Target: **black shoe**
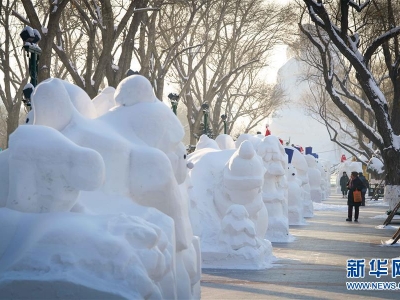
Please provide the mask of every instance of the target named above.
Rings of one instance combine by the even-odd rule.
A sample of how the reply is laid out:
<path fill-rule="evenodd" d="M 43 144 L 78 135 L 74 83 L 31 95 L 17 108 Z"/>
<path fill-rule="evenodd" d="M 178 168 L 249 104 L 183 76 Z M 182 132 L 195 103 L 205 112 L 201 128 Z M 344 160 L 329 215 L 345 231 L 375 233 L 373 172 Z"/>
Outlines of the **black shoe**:
<path fill-rule="evenodd" d="M 347 218 L 346 221 L 350 222 L 353 221 L 349 218 Z"/>
<path fill-rule="evenodd" d="M 358 222 L 358 219 L 355 219 L 354 222 Z"/>

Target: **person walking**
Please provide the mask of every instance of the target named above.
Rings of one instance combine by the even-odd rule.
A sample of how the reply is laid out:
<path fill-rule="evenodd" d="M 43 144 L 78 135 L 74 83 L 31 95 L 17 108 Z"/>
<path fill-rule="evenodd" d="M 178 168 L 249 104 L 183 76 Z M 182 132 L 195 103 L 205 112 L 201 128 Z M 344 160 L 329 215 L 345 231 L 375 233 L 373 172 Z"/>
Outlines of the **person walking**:
<path fill-rule="evenodd" d="M 352 174 L 348 183 L 348 199 L 347 203 L 348 207 L 348 218 L 345 220 L 351 222 L 352 220 L 352 216 L 353 208 L 354 206 L 355 213 L 354 218 L 354 222 L 358 222 L 359 212 L 359 207 L 361 204 L 361 202 L 354 202 L 353 192 L 356 191 L 361 191 L 364 187 L 364 185 L 361 180 L 358 176 L 358 172 L 354 171 L 350 173 Z"/>
<path fill-rule="evenodd" d="M 340 183 L 342 194 L 342 198 L 346 198 L 345 197 L 347 194 L 347 185 L 349 181 L 349 177 L 348 177 L 346 172 L 343 172 L 343 174 L 340 179 Z"/>
<path fill-rule="evenodd" d="M 359 177 L 362 182 L 363 182 L 364 186 L 365 187 L 361 190 L 362 194 L 362 201 L 361 206 L 365 206 L 365 203 L 366 193 L 369 188 L 369 183 L 365 176 L 364 176 L 362 172 L 359 172 Z"/>

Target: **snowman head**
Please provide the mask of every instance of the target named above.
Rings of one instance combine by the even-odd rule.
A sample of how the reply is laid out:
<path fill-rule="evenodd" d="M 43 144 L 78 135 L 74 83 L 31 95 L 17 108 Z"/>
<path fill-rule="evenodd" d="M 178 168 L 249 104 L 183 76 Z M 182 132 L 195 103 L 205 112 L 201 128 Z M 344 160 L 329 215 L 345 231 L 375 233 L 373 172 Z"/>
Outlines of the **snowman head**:
<path fill-rule="evenodd" d="M 287 180 L 290 181 L 296 180 L 297 175 L 297 171 L 295 167 L 291 164 L 288 164 L 286 175 L 287 175 Z"/>
<path fill-rule="evenodd" d="M 133 75 L 126 78 L 120 82 L 115 91 L 114 98 L 117 105 L 122 106 L 130 106 L 134 105 L 138 103 L 149 103 L 157 101 L 157 99 L 154 93 L 153 89 L 149 80 L 143 76 L 139 75 Z"/>

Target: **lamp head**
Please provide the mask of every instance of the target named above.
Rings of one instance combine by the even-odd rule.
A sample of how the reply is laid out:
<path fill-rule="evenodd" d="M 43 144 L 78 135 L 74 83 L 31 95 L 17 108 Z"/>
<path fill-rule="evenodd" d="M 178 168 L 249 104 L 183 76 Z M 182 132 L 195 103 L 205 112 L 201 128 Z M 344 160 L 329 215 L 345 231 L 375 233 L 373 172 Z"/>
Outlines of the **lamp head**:
<path fill-rule="evenodd" d="M 38 30 L 34 29 L 29 26 L 27 26 L 21 31 L 20 36 L 24 42 L 25 43 L 29 43 L 34 44 L 38 43 L 41 39 L 41 36 Z"/>
<path fill-rule="evenodd" d="M 25 85 L 23 89 L 24 98 L 29 100 L 31 97 L 31 95 L 34 89 L 34 86 L 30 83 L 29 83 Z"/>
<path fill-rule="evenodd" d="M 134 71 L 130 69 L 128 69 L 125 75 L 127 76 L 125 77 L 128 77 L 134 75 L 139 75 L 139 72 L 138 71 Z"/>
<path fill-rule="evenodd" d="M 209 108 L 209 105 L 207 103 L 203 103 L 201 107 L 204 112 L 207 112 Z"/>
<path fill-rule="evenodd" d="M 169 100 L 170 98 L 171 104 L 177 104 L 177 103 L 179 100 L 179 95 L 175 93 L 170 93 L 168 96 Z"/>

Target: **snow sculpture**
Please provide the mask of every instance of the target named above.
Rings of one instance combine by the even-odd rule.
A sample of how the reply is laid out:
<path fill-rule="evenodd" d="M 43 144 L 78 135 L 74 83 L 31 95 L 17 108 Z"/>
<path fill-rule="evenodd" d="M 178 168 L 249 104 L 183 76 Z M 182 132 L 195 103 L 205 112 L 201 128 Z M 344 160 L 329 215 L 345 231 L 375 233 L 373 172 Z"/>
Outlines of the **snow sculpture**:
<path fill-rule="evenodd" d="M 321 180 L 320 184 L 321 188 L 321 200 L 325 200 L 327 197 L 328 191 L 327 193 L 328 185 L 326 178 L 327 177 L 325 169 L 319 161 L 319 157 L 317 153 L 311 153 L 311 155 L 315 157 L 316 168 L 318 169 L 321 174 Z"/>
<path fill-rule="evenodd" d="M 115 88 L 111 87 L 106 87 L 106 88 L 102 90 L 100 94 L 95 97 L 92 101 L 94 106 L 95 106 L 97 113 L 98 116 L 101 116 L 108 112 L 109 110 L 115 106 L 116 106 L 116 103 L 114 99 Z"/>
<path fill-rule="evenodd" d="M 317 167 L 317 164 L 316 159 L 313 155 L 309 154 L 306 154 L 305 157 L 306 160 L 309 168 L 308 171 L 308 175 L 310 186 L 310 195 L 313 202 L 315 202 L 319 203 L 322 201 L 321 180 L 321 173 Z M 311 147 L 306 147 L 306 153 L 308 153 L 307 150 Z"/>
<path fill-rule="evenodd" d="M 337 189 L 337 193 L 341 193 L 340 188 L 340 183 L 339 185 L 340 178 L 342 175 L 345 171 L 350 179 L 350 177 L 351 172 L 355 171 L 358 172 L 363 172 L 362 165 L 362 163 L 361 162 L 353 161 L 349 159 L 339 164 L 338 171 L 337 171 L 339 175 L 337 177 L 336 183 Z"/>
<path fill-rule="evenodd" d="M 331 175 L 330 168 L 331 170 L 331 165 L 330 161 L 321 159 L 318 160 L 318 161 L 321 166 L 321 170 L 325 171 L 322 174 L 324 178 L 325 184 L 324 189 L 326 198 L 328 198 L 330 196 L 331 192 L 331 186 L 330 181 L 331 181 L 330 177 Z"/>
<path fill-rule="evenodd" d="M 61 94 L 65 95 L 65 91 L 68 96 L 69 100 L 77 111 L 79 112 L 79 114 L 87 118 L 92 119 L 97 118 L 98 114 L 95 107 L 93 102 L 84 90 L 79 87 L 68 82 L 57 78 L 50 78 L 42 82 L 43 83 L 48 82 L 53 85 L 55 81 L 61 86 L 62 84 L 65 88 L 61 90 Z M 35 115 L 34 108 L 33 105 L 31 111 L 28 113 L 26 121 L 27 124 L 34 124 L 34 119 Z M 62 110 L 53 110 L 58 114 L 54 117 L 58 117 L 62 114 Z M 47 97 L 43 93 L 42 96 Z M 34 92 L 37 90 L 35 88 Z M 51 116 L 47 116 L 48 118 Z"/>
<path fill-rule="evenodd" d="M 134 75 L 128 77 L 121 81 L 114 94 L 116 106 L 98 119 L 116 131 L 128 141 L 134 142 L 138 139 L 147 146 L 154 150 L 162 151 L 169 161 L 170 167 L 164 165 L 169 162 L 165 159 L 156 170 L 151 167 L 149 177 L 157 176 L 160 168 L 164 170 L 172 169 L 175 179 L 163 176 L 163 188 L 158 189 L 153 186 L 146 190 L 146 194 L 150 194 L 155 201 L 151 206 L 155 207 L 174 218 L 176 225 L 177 253 L 177 269 L 181 281 L 186 278 L 190 285 L 183 284 L 179 287 L 192 287 L 192 289 L 183 289 L 178 292 L 179 297 L 190 298 L 199 292 L 199 282 L 191 282 L 196 279 L 200 280 L 201 272 L 201 266 L 191 267 L 197 262 L 196 256 L 192 256 L 193 252 L 200 257 L 200 252 L 194 243 L 199 243 L 193 238 L 188 209 L 189 200 L 184 198 L 179 186 L 185 182 L 189 166 L 186 159 L 186 149 L 182 141 L 184 134 L 184 129 L 177 117 L 166 105 L 157 99 L 150 83 L 144 76 Z M 131 184 L 135 185 L 134 189 L 139 191 L 147 184 L 143 184 L 143 170 L 141 174 L 137 173 L 137 178 L 131 178 Z M 149 195 L 137 197 L 133 196 L 139 204 L 146 205 L 149 201 Z M 136 164 L 140 166 L 142 162 L 142 156 L 137 156 Z M 193 295 L 187 293 L 193 291 Z M 169 203 L 172 199 L 174 203 Z M 191 274 L 194 269 L 195 273 Z"/>
<path fill-rule="evenodd" d="M 8 163 L 9 153 L 11 153 L 7 149 L 0 152 L 0 165 L 1 169 L 0 176 L 0 208 L 6 206 L 7 201 L 8 197 L 9 187 L 9 167 Z"/>
<path fill-rule="evenodd" d="M 95 119 L 98 115 L 96 109 L 93 102 L 92 101 L 85 91 L 81 88 L 64 80 L 56 79 L 59 81 L 63 84 L 67 92 L 72 103 L 78 112 L 82 115 L 90 119 Z M 49 80 L 53 80 L 51 79 L 46 79 Z"/>
<path fill-rule="evenodd" d="M 262 201 L 262 192 L 264 168 L 261 160 L 256 154 L 251 142 L 245 140 L 237 150 L 218 150 L 211 148 L 200 149 L 190 154 L 188 160 L 194 164 L 194 168 L 189 171 L 192 187 L 189 193 L 192 205 L 191 210 L 197 210 L 191 213 L 195 234 L 200 235 L 203 267 L 247 269 L 261 269 L 269 266 L 272 250 L 270 242 L 264 239 L 268 224 L 268 213 Z"/>
<path fill-rule="evenodd" d="M 302 192 L 303 204 L 303 217 L 308 218 L 313 217 L 313 203 L 311 199 L 310 192 L 310 187 L 308 175 L 308 165 L 304 155 L 295 147 L 286 147 L 293 150 L 292 164 L 295 168 L 297 172 L 297 176 L 296 176 L 299 181 L 300 185 L 303 190 Z"/>
<path fill-rule="evenodd" d="M 69 213 L 76 199 L 75 188 L 89 190 L 100 186 L 104 177 L 104 164 L 100 155 L 91 149 L 79 147 L 50 127 L 38 126 L 20 126 L 10 138 L 10 148 L 2 154 L 0 160 L 3 173 L 10 164 L 10 195 L 18 195 L 18 199 L 10 197 L 14 206 L 7 208 L 0 208 L 0 225 L 4 230 L 0 234 L 0 294 L 7 298 L 51 298 L 55 297 L 92 298 L 136 297 L 141 298 L 177 298 L 174 266 L 175 257 L 175 237 L 172 219 L 153 209 L 139 207 L 133 203 L 116 214 L 110 215 L 117 205 L 118 198 L 108 199 L 107 211 L 101 215 Z M 142 209 L 140 215 L 153 220 L 149 223 L 135 215 Z M 38 214 L 20 212 L 15 209 L 23 211 L 43 212 Z M 94 207 L 99 208 L 99 200 L 96 196 Z M 130 212 L 130 216 L 121 214 L 121 211 Z M 20 181 L 24 186 L 17 186 Z M 163 225 L 162 229 L 155 224 Z"/>
<path fill-rule="evenodd" d="M 218 145 L 221 150 L 233 149 L 237 148 L 236 147 L 235 143 L 230 135 L 225 134 L 221 134 L 216 137 L 215 142 L 217 142 Z"/>
<path fill-rule="evenodd" d="M 58 79 L 52 79 L 37 86 L 33 95 L 33 105 L 35 113 L 35 124 L 53 127 L 78 145 L 96 150 L 104 159 L 106 170 L 106 178 L 102 190 L 109 194 L 131 197 L 134 201 L 142 205 L 154 207 L 172 217 L 176 221 L 177 247 L 178 251 L 186 248 L 192 243 L 192 236 L 186 204 L 181 201 L 178 187 L 168 158 L 159 150 L 148 146 L 131 132 L 129 142 L 104 122 L 102 118 L 91 120 L 80 115 L 72 105 L 68 95 L 63 88 Z M 116 121 L 123 121 L 121 116 L 115 116 L 120 118 Z"/>
<path fill-rule="evenodd" d="M 38 85 L 32 97 L 35 126 L 26 126 L 21 132 L 45 129 L 46 133 L 38 141 L 44 142 L 49 152 L 32 151 L 41 159 L 41 155 L 57 159 L 60 147 L 64 147 L 70 151 L 78 148 L 77 163 L 71 163 L 67 155 L 61 155 L 62 162 L 54 168 L 55 177 L 54 187 L 67 186 L 67 192 L 56 189 L 51 190 L 51 197 L 68 194 L 68 184 L 75 189 L 91 189 L 100 185 L 103 173 L 98 171 L 94 156 L 104 161 L 105 175 L 104 185 L 96 192 L 81 192 L 75 205 L 77 192 L 72 190 L 66 205 L 47 210 L 61 211 L 57 217 L 61 219 L 75 217 L 76 221 L 91 229 L 97 228 L 94 224 L 101 223 L 98 228 L 106 227 L 111 230 L 107 219 L 123 212 L 127 213 L 127 218 L 136 217 L 150 222 L 154 226 L 139 222 L 137 226 L 123 225 L 117 235 L 121 237 L 118 241 L 114 237 L 98 235 L 88 240 L 94 245 L 101 245 L 99 251 L 103 251 L 108 258 L 110 253 L 118 253 L 130 243 L 136 243 L 131 255 L 137 255 L 139 260 L 131 259 L 137 267 L 118 273 L 108 274 L 109 269 L 103 270 L 101 266 L 115 266 L 115 270 L 121 269 L 118 261 L 105 261 L 96 256 L 98 266 L 87 264 L 88 268 L 86 274 L 74 266 L 75 260 L 67 257 L 66 264 L 73 266 L 67 273 L 80 274 L 83 278 L 78 286 L 68 281 L 60 282 L 60 287 L 73 285 L 74 292 L 79 289 L 78 297 L 85 298 L 85 291 L 104 297 L 116 297 L 109 285 L 104 285 L 105 290 L 95 288 L 102 283 L 95 280 L 98 270 L 101 278 L 126 278 L 128 283 L 135 276 L 143 279 L 143 284 L 132 284 L 126 288 L 130 297 L 144 298 L 151 297 L 157 298 L 188 299 L 200 297 L 200 287 L 199 283 L 201 274 L 199 241 L 192 234 L 187 205 L 183 199 L 177 180 L 184 182 L 187 171 L 185 150 L 176 132 L 170 133 L 169 130 L 177 124 L 175 114 L 172 119 L 164 112 L 172 113 L 165 105 L 156 100 L 153 92 L 149 93 L 148 89 L 140 90 L 140 84 L 134 85 L 137 90 L 133 93 L 130 86 L 124 82 L 124 88 L 117 87 L 116 98 L 120 107 L 107 113 L 101 118 L 89 119 L 81 115 L 74 106 L 65 84 L 60 79 L 51 79 Z M 170 127 L 159 133 L 153 138 L 143 140 L 136 135 L 129 126 L 123 127 L 111 126 L 115 124 L 129 124 L 130 112 L 121 108 L 138 107 L 152 103 L 155 110 L 161 105 L 159 118 Z M 17 163 L 8 150 L 0 155 L 0 162 L 8 167 L 12 163 L 14 169 L 28 169 L 27 176 L 33 172 L 30 164 Z M 41 217 L 31 217 L 27 214 L 8 218 L 4 218 L 5 222 L 23 222 L 27 219 L 39 224 L 54 217 L 55 211 Z M 39 270 L 43 264 L 47 270 L 46 264 L 39 259 L 23 265 L 30 279 L 34 278 L 32 269 Z M 67 228 L 57 227 L 55 232 L 43 231 L 44 236 L 58 235 L 58 242 L 63 243 L 61 232 L 75 239 L 74 233 Z M 68 177 L 63 166 L 64 161 L 75 172 L 79 165 L 88 169 L 72 178 Z M 8 282 L 0 276 L 0 285 L 5 291 L 13 288 L 15 282 Z M 43 161 L 40 171 L 46 172 L 51 168 L 46 165 L 57 163 L 58 159 Z M 46 259 L 56 253 L 61 244 L 53 243 L 54 247 L 46 255 Z M 32 247 L 40 249 L 43 239 L 32 240 Z M 5 248 L 13 235 L 2 235 L 0 239 L 5 242 Z M 110 122 L 113 118 L 107 115 L 115 111 L 125 112 L 121 114 L 113 114 L 115 122 Z M 19 236 L 14 244 L 23 244 L 24 237 Z M 86 261 L 83 257 L 91 254 L 86 253 L 81 257 L 77 257 L 76 261 Z M 49 147 L 51 139 L 57 141 L 54 147 Z M 17 144 L 22 149 L 26 149 L 25 142 Z M 45 285 L 43 277 L 37 278 L 41 285 Z M 45 180 L 39 183 L 44 186 L 51 184 Z M 149 108 L 141 110 L 145 118 Z M 8 186 L 3 193 L 10 197 Z M 2 228 L 10 228 L 11 224 L 2 224 Z M 50 273 L 60 268 L 54 268 L 55 259 Z M 11 210 L 2 208 L 6 215 Z M 120 287 L 111 280 L 116 290 Z M 96 287 L 89 284 L 93 281 L 97 282 Z M 110 260 L 117 259 L 119 255 L 114 255 Z M 155 229 L 158 234 L 150 236 Z M 177 131 L 183 131 L 181 124 Z M 21 247 L 21 257 L 25 255 Z M 138 96 L 148 97 L 139 100 Z M 140 126 L 137 131 L 142 135 Z M 146 284 L 148 277 L 151 284 Z M 23 135 L 31 137 L 32 133 Z M 160 224 L 159 230 L 154 228 Z M 69 210 L 80 213 L 70 213 Z M 90 212 L 91 218 L 85 212 Z M 1 257 L 4 248 L 0 250 Z M 123 290 L 118 295 L 124 295 Z M 86 153 L 93 153 L 93 157 Z M 151 206 L 145 208 L 140 205 Z M 34 144 L 31 138 L 29 143 Z M 7 169 L 2 165 L 2 170 Z M 172 262 L 172 266 L 166 262 Z"/>
<path fill-rule="evenodd" d="M 79 190 L 94 190 L 100 187 L 104 180 L 105 170 L 103 159 L 97 152 L 90 149 L 77 146 L 57 131 L 51 128 L 43 126 L 21 126 L 10 136 L 10 154 L 8 159 L 9 175 L 9 187 L 7 207 L 18 211 L 38 213 L 48 212 L 69 211 L 75 204 L 79 194 Z"/>
<path fill-rule="evenodd" d="M 120 133 L 127 140 L 134 141 L 138 138 L 148 146 L 163 151 L 169 159 L 177 184 L 169 180 L 163 188 L 158 190 L 157 194 L 152 197 L 158 202 L 152 205 L 176 219 L 177 239 L 181 245 L 177 246 L 177 265 L 180 278 L 183 282 L 183 277 L 187 278 L 191 286 L 199 285 L 199 282 L 190 282 L 189 277 L 193 279 L 200 278 L 201 270 L 200 264 L 195 268 L 189 267 L 196 262 L 196 256 L 189 256 L 196 247 L 193 243 L 192 234 L 188 212 L 188 199 L 183 198 L 178 184 L 183 184 L 187 176 L 186 150 L 182 142 L 184 131 L 181 124 L 170 108 L 157 99 L 149 82 L 144 76 L 134 75 L 122 80 L 115 92 L 116 107 L 98 119 Z M 143 174 L 137 175 L 141 178 L 133 178 L 132 183 L 139 183 L 134 190 L 139 190 L 143 185 L 142 179 Z M 179 297 L 188 298 L 192 297 L 188 289 L 178 291 Z M 174 207 L 167 203 L 170 198 L 180 205 Z M 148 197 L 141 197 L 139 203 L 144 204 L 149 201 Z M 137 164 L 141 165 L 141 157 L 138 156 Z M 199 248 L 195 253 L 200 256 Z M 166 201 L 158 201 L 164 197 Z M 195 274 L 189 274 L 195 269 Z M 145 193 L 152 193 L 148 189 Z"/>
<path fill-rule="evenodd" d="M 246 209 L 243 205 L 233 204 L 228 210 L 221 224 L 221 230 L 219 240 L 220 244 L 225 248 L 228 253 L 233 253 L 231 254 L 237 256 L 242 253 L 243 257 L 249 256 L 249 252 L 253 257 L 257 257 L 264 253 L 271 253 L 272 249 L 271 242 L 258 238 L 254 224 L 249 218 L 249 215 Z M 262 263 L 261 259 L 259 263 Z"/>
<path fill-rule="evenodd" d="M 259 145 L 257 151 L 258 155 L 263 159 L 264 166 L 266 170 L 264 177 L 263 194 L 263 201 L 267 209 L 269 217 L 268 228 L 266 236 L 267 239 L 273 242 L 286 242 L 290 240 L 288 219 L 287 184 L 286 176 L 287 160 L 285 151 L 278 138 L 272 135 L 267 135 Z"/>
<path fill-rule="evenodd" d="M 289 148 L 285 148 L 285 152 L 287 153 L 288 159 L 288 165 L 286 174 L 287 178 L 288 190 L 288 217 L 289 225 L 302 225 L 306 222 L 303 217 L 303 208 L 304 210 L 303 201 L 303 191 L 297 178 L 297 172 L 296 168 L 292 165 L 292 161 L 294 152 L 294 150 Z"/>
<path fill-rule="evenodd" d="M 360 172 L 362 172 L 362 163 L 360 162 L 348 160 L 345 161 L 339 165 L 338 170 L 338 171 L 340 175 L 344 173 L 342 172 L 346 172 L 348 174 L 349 174 L 353 171 Z"/>
<path fill-rule="evenodd" d="M 226 214 L 222 221 L 221 228 L 220 238 L 220 242 L 231 249 L 235 251 L 247 246 L 252 247 L 256 247 L 256 231 L 254 227 L 254 223 L 249 219 L 249 214 L 244 206 L 235 204 L 230 207 L 226 212 Z"/>
<path fill-rule="evenodd" d="M 90 215 L 64 212 L 41 214 L 28 214 L 3 208 L 0 211 L 0 226 L 7 229 L 8 235 L 3 233 L 0 245 L 0 294 L 6 298 L 30 299 L 34 298 L 43 299 L 69 298 L 84 299 L 122 298 L 126 299 L 167 298 L 177 298 L 171 286 L 166 287 L 162 280 L 169 274 L 174 275 L 173 266 L 173 248 L 161 228 L 140 218 L 121 214 Z"/>
<path fill-rule="evenodd" d="M 235 142 L 236 148 L 237 148 L 241 145 L 243 141 L 247 140 L 251 142 L 252 143 L 254 148 L 257 149 L 258 146 L 261 142 L 263 137 L 261 138 L 258 137 L 258 135 L 252 135 L 247 133 L 245 134 L 241 134 Z"/>
<path fill-rule="evenodd" d="M 268 213 L 262 200 L 262 196 L 261 189 L 263 185 L 265 170 L 262 161 L 255 151 L 250 141 L 244 141 L 236 152 L 230 158 L 223 171 L 223 181 L 224 191 L 227 197 L 215 197 L 214 202 L 221 216 L 224 216 L 232 204 L 238 204 L 243 205 L 246 209 L 250 218 L 255 225 L 258 238 L 264 239 L 268 225 Z"/>
<path fill-rule="evenodd" d="M 28 113 L 25 120 L 25 124 L 30 125 L 31 125 L 35 122 L 33 122 L 34 118 L 34 111 L 31 109 Z"/>
<path fill-rule="evenodd" d="M 199 140 L 196 145 L 196 150 L 198 150 L 208 148 L 217 149 L 215 150 L 220 150 L 218 143 L 214 140 L 208 137 L 208 136 L 204 134 L 202 135 L 201 135 Z"/>
<path fill-rule="evenodd" d="M 187 175 L 186 149 L 182 141 L 184 134 L 184 129 L 180 122 L 168 106 L 157 99 L 149 81 L 145 77 L 138 75 L 133 75 L 124 79 L 118 86 L 115 92 L 115 101 L 117 106 L 107 113 L 99 118 L 99 119 L 118 132 L 126 139 L 136 143 L 137 139 L 149 146 L 163 151 L 169 158 L 173 168 L 176 179 L 179 185 L 183 183 Z"/>

